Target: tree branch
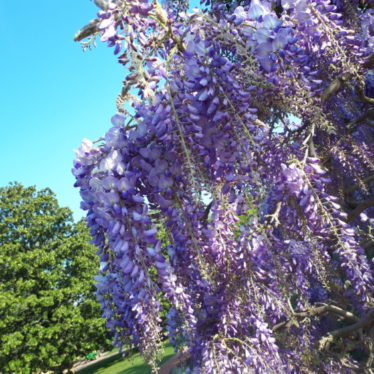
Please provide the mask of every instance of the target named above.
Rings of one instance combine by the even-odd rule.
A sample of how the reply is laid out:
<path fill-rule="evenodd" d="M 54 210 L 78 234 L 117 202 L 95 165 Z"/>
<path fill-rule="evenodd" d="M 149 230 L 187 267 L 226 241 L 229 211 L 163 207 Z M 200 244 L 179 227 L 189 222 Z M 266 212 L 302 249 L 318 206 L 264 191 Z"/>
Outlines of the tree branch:
<path fill-rule="evenodd" d="M 351 193 L 356 190 L 360 188 L 359 186 L 353 185 L 355 186 L 351 186 L 344 189 L 344 193 L 347 194 Z M 365 184 L 370 182 L 373 181 L 374 181 L 374 174 L 372 175 L 371 175 L 362 180 Z"/>
<path fill-rule="evenodd" d="M 176 367 L 184 363 L 190 358 L 190 353 L 185 350 L 181 352 L 178 352 L 177 354 L 167 361 L 160 367 L 159 374 L 168 374 Z"/>
<path fill-rule="evenodd" d="M 313 138 L 313 136 L 311 136 L 309 140 L 309 145 L 308 143 L 309 151 L 310 155 L 313 157 L 317 157 L 317 156 L 314 143 Z"/>
<path fill-rule="evenodd" d="M 210 211 L 214 201 L 213 199 L 207 206 L 205 210 L 202 219 L 201 217 L 201 222 L 205 225 L 207 224 L 209 216 Z"/>
<path fill-rule="evenodd" d="M 96 6 L 97 6 L 103 10 L 107 10 L 109 7 L 110 1 L 108 0 L 93 0 Z"/>
<path fill-rule="evenodd" d="M 368 353 L 368 357 L 366 361 L 366 367 L 368 368 L 372 367 L 372 366 L 374 362 L 374 325 L 370 330 L 368 336 L 368 340 L 366 344 L 366 346 Z"/>
<path fill-rule="evenodd" d="M 81 28 L 74 36 L 74 41 L 80 41 L 90 36 L 95 34 L 95 33 L 99 32 L 98 23 L 101 21 L 98 19 L 93 19 L 95 20 L 91 20 L 90 23 Z"/>
<path fill-rule="evenodd" d="M 349 200 L 347 202 L 352 205 L 356 205 L 356 207 L 350 212 L 349 213 L 348 217 L 348 221 L 350 221 L 354 219 L 361 213 L 368 208 L 374 205 L 374 198 L 369 198 L 369 199 L 361 201 L 357 201 Z"/>
<path fill-rule="evenodd" d="M 257 119 L 253 121 L 253 125 L 254 124 L 257 126 L 261 127 L 265 129 L 269 129 L 269 125 L 265 123 L 258 119 Z"/>
<path fill-rule="evenodd" d="M 374 320 L 374 308 L 369 310 L 366 316 L 365 316 L 354 324 L 338 329 L 331 332 L 320 340 L 319 344 L 321 349 L 328 349 L 330 345 L 336 337 L 344 337 L 350 335 L 358 330 L 366 327 L 370 325 Z"/>
<path fill-rule="evenodd" d="M 374 127 L 374 123 L 370 122 L 374 120 L 374 108 L 370 108 L 367 110 L 360 116 L 356 119 L 347 124 L 347 128 L 349 129 L 349 133 L 352 133 L 356 131 L 357 127 L 357 125 L 361 123 L 367 126 Z"/>
<path fill-rule="evenodd" d="M 302 124 L 302 125 L 297 128 L 293 130 L 287 128 L 286 132 L 287 131 L 285 138 L 286 141 L 289 141 L 291 137 L 292 136 L 300 134 L 301 132 L 307 128 L 307 127 L 311 124 L 307 121 Z"/>
<path fill-rule="evenodd" d="M 345 200 L 348 204 L 356 207 L 362 205 L 366 205 L 370 206 L 374 204 L 374 198 L 368 198 L 370 199 L 363 200 L 359 200 L 347 199 Z"/>
<path fill-rule="evenodd" d="M 364 67 L 369 69 L 373 67 L 374 67 L 374 53 L 372 53 L 368 58 L 362 65 Z"/>
<path fill-rule="evenodd" d="M 343 73 L 335 79 L 326 87 L 321 96 L 321 102 L 324 103 L 332 96 L 336 94 L 342 87 L 345 83 L 351 76 L 351 74 L 349 73 Z"/>
<path fill-rule="evenodd" d="M 370 98 L 365 95 L 365 90 L 364 92 L 365 84 L 362 80 L 356 88 L 356 90 L 361 101 L 366 104 L 374 105 L 374 98 Z"/>
<path fill-rule="evenodd" d="M 328 313 L 332 313 L 344 318 L 357 322 L 360 320 L 352 313 L 344 310 L 334 305 L 322 304 L 321 306 L 315 307 L 309 310 L 301 312 L 295 312 L 291 318 L 285 321 L 283 321 L 273 326 L 272 331 L 274 332 L 284 327 L 289 327 L 295 323 L 295 318 L 303 318 L 317 316 L 322 315 Z"/>
<path fill-rule="evenodd" d="M 99 30 L 97 26 L 100 21 L 99 19 L 94 19 L 88 24 L 83 27 L 76 33 L 74 37 L 74 41 L 80 41 L 98 32 L 99 32 Z M 105 11 L 109 8 L 110 3 L 116 1 L 104 0 L 93 0 L 96 6 Z"/>

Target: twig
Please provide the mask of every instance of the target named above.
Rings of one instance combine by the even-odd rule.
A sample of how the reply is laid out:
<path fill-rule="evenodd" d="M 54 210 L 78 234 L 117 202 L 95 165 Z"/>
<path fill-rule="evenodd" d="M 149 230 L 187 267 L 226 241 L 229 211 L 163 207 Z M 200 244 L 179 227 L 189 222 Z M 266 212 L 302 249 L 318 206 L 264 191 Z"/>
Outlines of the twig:
<path fill-rule="evenodd" d="M 309 140 L 309 152 L 312 157 L 317 157 L 317 156 L 314 143 L 312 135 Z"/>
<path fill-rule="evenodd" d="M 206 224 L 208 221 L 209 214 L 214 201 L 212 200 L 207 206 L 205 210 L 202 219 L 201 217 L 201 222 L 204 224 Z"/>
<path fill-rule="evenodd" d="M 80 41 L 94 34 L 99 32 L 98 23 L 101 21 L 98 19 L 94 19 L 88 24 L 83 27 L 76 33 L 74 37 L 74 41 Z M 105 11 L 109 8 L 110 2 L 109 0 L 93 0 L 96 6 Z"/>
<path fill-rule="evenodd" d="M 253 121 L 253 125 L 254 124 L 257 126 L 261 127 L 265 129 L 267 129 L 270 127 L 268 126 L 270 125 L 266 124 L 260 120 L 258 119 L 257 119 Z"/>
<path fill-rule="evenodd" d="M 267 217 L 271 218 L 270 220 L 270 224 L 274 223 L 274 226 L 277 227 L 280 225 L 279 216 L 280 211 L 282 206 L 282 202 L 280 201 L 278 202 L 277 203 L 276 208 L 273 214 L 270 214 L 265 217 Z"/>
<path fill-rule="evenodd" d="M 110 1 L 108 0 L 93 0 L 96 6 L 97 6 L 103 10 L 107 10 L 109 7 Z"/>
<path fill-rule="evenodd" d="M 292 130 L 288 128 L 287 131 L 289 135 L 291 135 L 296 134 L 301 132 L 305 129 L 310 125 L 310 122 L 309 121 L 305 121 L 302 125 L 297 128 Z"/>
<path fill-rule="evenodd" d="M 99 32 L 98 23 L 101 21 L 98 19 L 94 19 L 90 21 L 90 23 L 81 28 L 75 35 L 74 37 L 74 41 L 78 42 L 90 36 L 95 34 L 95 33 Z"/>

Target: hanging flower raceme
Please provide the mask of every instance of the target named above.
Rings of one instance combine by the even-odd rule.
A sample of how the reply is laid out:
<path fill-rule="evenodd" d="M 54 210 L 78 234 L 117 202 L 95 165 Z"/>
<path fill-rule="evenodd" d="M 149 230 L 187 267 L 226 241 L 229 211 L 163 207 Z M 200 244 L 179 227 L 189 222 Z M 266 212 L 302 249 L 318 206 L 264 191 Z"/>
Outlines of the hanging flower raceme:
<path fill-rule="evenodd" d="M 321 249 L 330 255 L 337 254 L 339 266 L 344 270 L 348 281 L 346 294 L 358 301 L 360 305 L 367 305 L 372 302 L 373 294 L 373 275 L 366 258 L 355 238 L 357 234 L 355 228 L 343 221 L 348 217 L 342 210 L 337 198 L 328 194 L 322 186 L 330 180 L 325 176 L 326 172 L 320 167 L 318 159 L 308 158 L 307 162 L 303 168 L 294 163 L 287 166 L 283 164 L 283 182 L 280 187 L 286 192 L 287 198 L 291 198 L 294 204 L 300 206 L 299 210 L 288 207 L 286 214 L 291 225 L 296 223 L 300 229 L 310 229 L 313 237 L 324 246 Z M 299 215 L 301 210 L 304 215 Z"/>
<path fill-rule="evenodd" d="M 365 371 L 372 364 L 373 350 L 370 340 L 373 310 L 372 222 L 373 218 L 373 98 L 371 42 L 372 10 L 362 1 L 352 8 L 346 1 L 247 0 L 239 4 L 216 1 L 209 10 L 178 14 L 179 5 L 168 3 L 165 11 L 158 2 L 132 0 L 109 2 L 99 14 L 95 24 L 103 42 L 114 48 L 120 63 L 128 69 L 110 129 L 100 141 L 93 143 L 85 139 L 77 153 L 73 171 L 82 197 L 82 208 L 87 211 L 87 222 L 102 263 L 96 286 L 103 314 L 118 346 L 135 344 L 157 371 L 156 357 L 166 332 L 176 350 L 188 349 L 189 359 L 187 371 L 208 374 L 235 373 L 304 373 Z M 166 320 L 160 318 L 164 298 L 169 301 Z M 167 239 L 159 240 L 159 225 Z"/>

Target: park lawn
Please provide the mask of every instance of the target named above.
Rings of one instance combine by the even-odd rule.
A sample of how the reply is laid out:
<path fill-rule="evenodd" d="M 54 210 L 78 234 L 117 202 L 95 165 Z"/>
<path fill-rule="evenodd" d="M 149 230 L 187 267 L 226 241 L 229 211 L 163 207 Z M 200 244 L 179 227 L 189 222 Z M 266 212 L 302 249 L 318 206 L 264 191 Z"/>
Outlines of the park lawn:
<path fill-rule="evenodd" d="M 144 360 L 142 358 L 139 353 L 135 353 L 128 358 L 123 358 L 120 354 L 115 356 L 110 357 L 88 367 L 78 371 L 77 374 L 147 374 L 151 373 L 151 369 L 149 365 L 145 364 Z M 168 344 L 164 346 L 164 351 L 160 363 L 163 363 L 174 355 L 174 351 L 172 347 Z"/>

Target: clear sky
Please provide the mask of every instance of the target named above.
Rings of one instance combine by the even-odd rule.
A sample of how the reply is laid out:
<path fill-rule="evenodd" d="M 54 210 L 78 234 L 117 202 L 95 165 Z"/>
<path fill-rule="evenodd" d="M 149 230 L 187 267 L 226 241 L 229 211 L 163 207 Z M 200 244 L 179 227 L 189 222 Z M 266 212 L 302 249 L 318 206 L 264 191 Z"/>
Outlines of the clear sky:
<path fill-rule="evenodd" d="M 0 186 L 4 186 L 13 181 L 18 181 L 26 186 L 35 185 L 39 188 L 50 187 L 56 194 L 61 206 L 68 206 L 73 210 L 76 220 L 85 214 L 79 209 L 80 200 L 78 190 L 73 187 L 74 181 L 71 171 L 74 156 L 73 149 L 77 148 L 84 137 L 94 140 L 100 137 L 110 126 L 110 118 L 115 112 L 115 99 L 121 88 L 121 82 L 124 77 L 124 70 L 117 62 L 112 50 L 99 43 L 97 48 L 84 53 L 79 44 L 72 41 L 76 31 L 95 17 L 98 8 L 89 0 L 12 0 L 0 0 L 0 130 Z"/>
<path fill-rule="evenodd" d="M 17 181 L 27 186 L 35 185 L 38 189 L 50 187 L 56 194 L 61 206 L 69 206 L 78 220 L 86 213 L 80 210 L 80 198 L 78 190 L 73 187 L 74 181 L 71 171 L 74 155 L 73 150 L 78 148 L 83 137 L 92 140 L 100 138 L 111 126 L 110 119 L 115 112 L 115 100 L 121 89 L 121 83 L 125 76 L 125 69 L 118 64 L 112 49 L 98 41 L 97 47 L 90 51 L 83 52 L 79 43 L 72 41 L 76 31 L 93 19 L 99 9 L 89 0 L 0 0 L 0 181 L 0 186 L 4 186 L 13 181 Z M 198 6 L 199 0 L 191 0 L 190 8 Z"/>

